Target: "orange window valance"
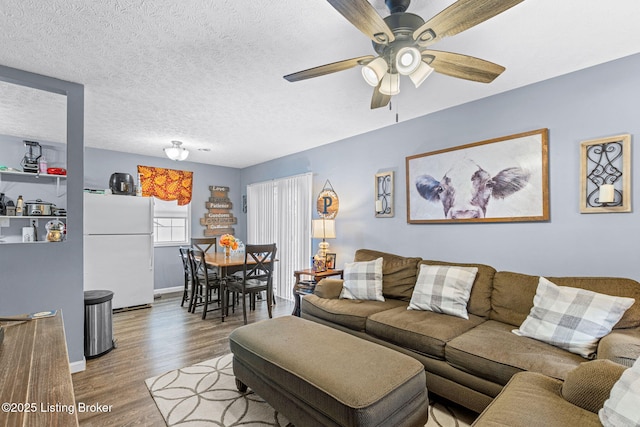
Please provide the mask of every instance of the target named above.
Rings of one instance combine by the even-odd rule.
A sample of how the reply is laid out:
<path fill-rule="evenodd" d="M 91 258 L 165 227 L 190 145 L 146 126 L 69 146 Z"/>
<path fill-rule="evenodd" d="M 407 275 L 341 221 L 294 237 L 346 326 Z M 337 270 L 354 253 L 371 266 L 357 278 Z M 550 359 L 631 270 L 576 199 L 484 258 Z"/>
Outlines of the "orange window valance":
<path fill-rule="evenodd" d="M 143 196 L 154 196 L 162 200 L 169 201 L 177 200 L 178 205 L 185 205 L 190 203 L 192 196 L 193 172 L 138 165 L 138 171 L 140 178 Z"/>

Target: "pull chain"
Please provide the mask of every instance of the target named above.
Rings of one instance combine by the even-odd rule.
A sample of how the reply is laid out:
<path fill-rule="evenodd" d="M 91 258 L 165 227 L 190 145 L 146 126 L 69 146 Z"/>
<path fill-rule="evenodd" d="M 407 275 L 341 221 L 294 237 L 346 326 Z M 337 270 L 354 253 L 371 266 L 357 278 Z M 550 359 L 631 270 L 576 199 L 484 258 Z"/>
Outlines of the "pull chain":
<path fill-rule="evenodd" d="M 396 105 L 395 122 L 398 123 L 399 121 L 399 117 L 398 106 Z M 389 110 L 392 111 L 393 111 L 393 105 L 391 101 L 389 104 Z"/>

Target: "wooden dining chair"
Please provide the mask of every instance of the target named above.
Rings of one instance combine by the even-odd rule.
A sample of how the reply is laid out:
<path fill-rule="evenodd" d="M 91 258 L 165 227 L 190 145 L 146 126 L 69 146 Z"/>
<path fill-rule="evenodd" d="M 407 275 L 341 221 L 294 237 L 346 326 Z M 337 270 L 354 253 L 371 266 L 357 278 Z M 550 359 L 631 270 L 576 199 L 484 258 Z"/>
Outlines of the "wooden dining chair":
<path fill-rule="evenodd" d="M 223 306 L 220 297 L 222 296 L 221 285 L 221 281 L 217 278 L 212 278 L 207 274 L 198 274 L 206 268 L 205 256 L 203 251 L 189 247 L 188 254 L 188 258 L 190 263 L 191 277 L 192 281 L 189 311 L 195 313 L 197 307 L 203 305 L 202 319 L 206 319 L 206 315 L 210 309 L 209 305 L 213 303 L 217 304 L 218 308 L 222 310 Z M 214 293 L 218 293 L 218 297 L 214 298 Z"/>
<path fill-rule="evenodd" d="M 269 318 L 272 318 L 272 304 L 274 299 L 273 292 L 273 270 L 277 251 L 276 244 L 269 244 L 255 245 L 247 244 L 245 250 L 245 258 L 243 268 L 240 275 L 228 277 L 226 281 L 226 296 L 225 300 L 232 303 L 233 310 L 235 311 L 235 304 L 236 298 L 232 295 L 238 295 L 242 303 L 244 324 L 247 324 L 247 314 L 246 305 L 248 296 L 249 298 L 250 309 L 255 310 L 256 306 L 256 296 L 261 292 L 266 291 L 266 300 Z M 228 312 L 228 303 L 224 310 Z"/>
<path fill-rule="evenodd" d="M 209 237 L 197 238 L 193 237 L 191 240 L 191 244 L 194 248 L 204 252 L 217 252 L 217 248 L 216 244 L 218 239 L 214 237 Z"/>
<path fill-rule="evenodd" d="M 195 249 L 201 251 L 206 254 L 207 253 L 213 253 L 217 252 L 217 238 L 205 237 L 203 238 L 191 238 L 191 246 Z M 199 274 L 208 274 L 211 281 L 214 281 L 218 279 L 218 271 L 216 267 L 209 266 L 204 263 L 200 265 Z"/>
<path fill-rule="evenodd" d="M 179 250 L 180 257 L 182 262 L 184 279 L 184 286 L 182 299 L 181 304 L 182 308 L 186 302 L 190 301 L 191 289 L 191 274 L 189 256 L 188 252 L 190 247 L 182 246 L 178 248 Z"/>

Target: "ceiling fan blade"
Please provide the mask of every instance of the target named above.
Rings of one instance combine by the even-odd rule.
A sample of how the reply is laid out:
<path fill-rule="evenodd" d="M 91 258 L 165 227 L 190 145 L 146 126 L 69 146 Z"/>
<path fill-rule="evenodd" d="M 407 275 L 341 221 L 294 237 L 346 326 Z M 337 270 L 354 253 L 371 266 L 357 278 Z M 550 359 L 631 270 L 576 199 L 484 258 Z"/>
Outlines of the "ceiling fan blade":
<path fill-rule="evenodd" d="M 373 95 L 371 101 L 371 110 L 376 109 L 388 105 L 392 97 L 389 95 L 382 94 L 379 90 L 381 83 L 381 81 L 374 90 Z"/>
<path fill-rule="evenodd" d="M 450 6 L 442 11 L 437 15 L 427 21 L 413 33 L 413 38 L 418 41 L 423 45 L 429 45 L 444 37 L 455 35 L 487 20 L 503 12 L 520 3 L 525 0 L 459 0 Z"/>
<path fill-rule="evenodd" d="M 490 83 L 504 71 L 505 67 L 499 65 L 485 60 L 466 55 L 448 52 L 432 50 L 423 50 L 422 55 L 423 61 L 427 62 L 436 72 L 458 78 L 485 83 Z"/>
<path fill-rule="evenodd" d="M 287 75 L 283 77 L 290 82 L 294 82 L 337 72 L 352 68 L 358 65 L 365 65 L 376 57 L 369 55 L 345 60 L 316 67 L 298 72 Z"/>
<path fill-rule="evenodd" d="M 350 22 L 357 28 L 373 41 L 380 44 L 385 44 L 395 40 L 395 36 L 389 27 L 373 6 L 366 0 L 327 0 L 331 5 Z"/>

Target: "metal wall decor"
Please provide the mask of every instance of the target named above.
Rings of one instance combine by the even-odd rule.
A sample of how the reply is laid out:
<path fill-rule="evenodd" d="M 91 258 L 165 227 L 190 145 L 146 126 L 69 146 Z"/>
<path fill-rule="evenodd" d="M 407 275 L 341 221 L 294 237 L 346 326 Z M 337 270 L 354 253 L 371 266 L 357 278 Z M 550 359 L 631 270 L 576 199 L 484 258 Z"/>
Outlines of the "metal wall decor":
<path fill-rule="evenodd" d="M 317 211 L 320 218 L 329 219 L 335 218 L 338 212 L 339 208 L 339 200 L 337 194 L 334 190 L 329 180 L 327 180 L 322 190 L 319 194 L 317 198 Z"/>
<path fill-rule="evenodd" d="M 629 133 L 615 136 L 583 141 L 581 145 L 581 186 L 580 209 L 581 213 L 631 212 L 631 137 Z"/>
<path fill-rule="evenodd" d="M 393 202 L 394 178 L 392 171 L 375 174 L 375 216 L 380 218 L 383 217 L 394 217 Z"/>

